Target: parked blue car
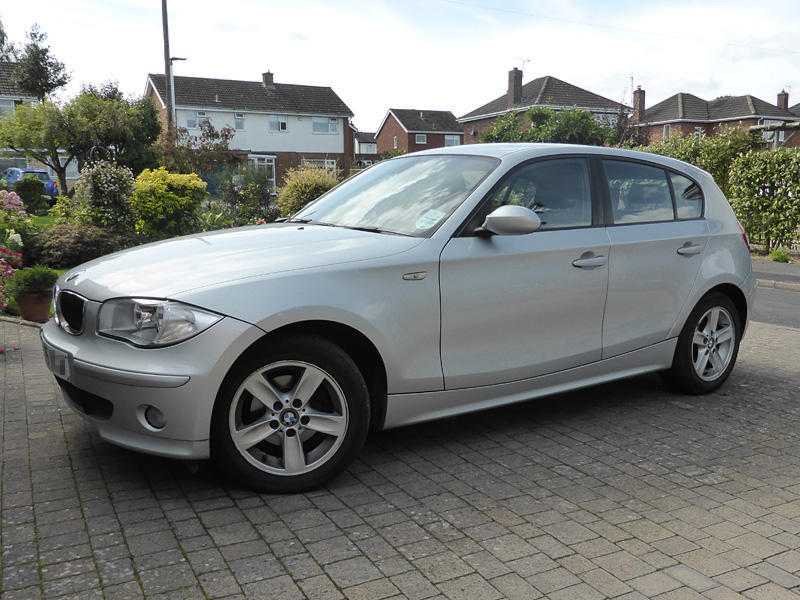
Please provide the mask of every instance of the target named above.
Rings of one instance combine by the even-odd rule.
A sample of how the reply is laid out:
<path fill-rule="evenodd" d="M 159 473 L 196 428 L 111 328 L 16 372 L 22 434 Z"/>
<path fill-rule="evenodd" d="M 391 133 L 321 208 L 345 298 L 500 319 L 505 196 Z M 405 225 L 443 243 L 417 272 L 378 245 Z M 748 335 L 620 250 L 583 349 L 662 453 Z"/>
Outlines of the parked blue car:
<path fill-rule="evenodd" d="M 51 179 L 49 173 L 43 169 L 22 168 L 13 167 L 6 170 L 2 177 L 7 180 L 8 189 L 13 191 L 15 183 L 27 175 L 32 175 L 43 181 L 45 188 L 45 193 L 52 197 L 58 196 L 58 189 L 55 181 Z"/>

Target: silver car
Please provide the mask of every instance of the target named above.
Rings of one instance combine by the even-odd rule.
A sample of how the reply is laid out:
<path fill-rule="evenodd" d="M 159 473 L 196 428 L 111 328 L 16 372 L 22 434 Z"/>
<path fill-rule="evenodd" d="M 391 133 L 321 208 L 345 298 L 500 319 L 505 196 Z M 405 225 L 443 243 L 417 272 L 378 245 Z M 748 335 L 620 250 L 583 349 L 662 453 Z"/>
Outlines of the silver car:
<path fill-rule="evenodd" d="M 283 223 L 194 235 L 139 247 L 92 261 L 62 275 L 55 290 L 56 317 L 41 330 L 45 355 L 68 404 L 90 420 L 103 440 L 139 451 L 183 459 L 212 459 L 223 471 L 251 488 L 279 492 L 306 490 L 341 472 L 356 456 L 369 432 L 497 406 L 649 372 L 662 371 L 677 388 L 692 395 L 712 392 L 724 382 L 734 366 L 755 286 L 747 240 L 722 192 L 708 173 L 677 160 L 625 150 L 550 144 L 489 144 L 437 149 L 384 161 L 346 181 Z"/>

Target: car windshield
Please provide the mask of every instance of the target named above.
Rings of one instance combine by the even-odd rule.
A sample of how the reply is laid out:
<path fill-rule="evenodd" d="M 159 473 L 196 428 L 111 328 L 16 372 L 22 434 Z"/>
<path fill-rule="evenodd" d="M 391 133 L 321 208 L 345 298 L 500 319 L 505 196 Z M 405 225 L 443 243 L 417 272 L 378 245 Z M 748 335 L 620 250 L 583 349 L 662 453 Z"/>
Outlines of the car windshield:
<path fill-rule="evenodd" d="M 403 157 L 382 162 L 351 178 L 299 212 L 290 220 L 422 237 L 430 236 L 500 162 L 490 157 L 459 155 L 428 155 Z"/>

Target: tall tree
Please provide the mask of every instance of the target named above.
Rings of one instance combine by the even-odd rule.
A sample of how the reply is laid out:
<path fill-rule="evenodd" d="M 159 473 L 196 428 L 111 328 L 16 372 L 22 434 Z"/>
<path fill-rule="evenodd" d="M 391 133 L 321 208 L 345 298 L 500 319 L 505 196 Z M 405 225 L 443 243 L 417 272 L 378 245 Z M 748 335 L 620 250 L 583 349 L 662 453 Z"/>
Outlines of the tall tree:
<path fill-rule="evenodd" d="M 53 55 L 50 48 L 46 43 L 47 35 L 39 30 L 38 25 L 33 25 L 28 34 L 28 38 L 19 55 L 13 77 L 16 84 L 19 88 L 42 101 L 55 90 L 65 85 L 70 80 L 64 65 Z"/>
<path fill-rule="evenodd" d="M 63 110 L 57 105 L 48 100 L 34 105 L 19 105 L 14 112 L 0 119 L 0 148 L 6 148 L 34 159 L 52 168 L 57 175 L 62 193 L 67 190 L 66 170 L 69 164 L 75 159 L 75 155 L 69 150 L 71 139 L 71 131 Z"/>
<path fill-rule="evenodd" d="M 13 44 L 9 40 L 2 21 L 0 21 L 0 62 L 6 62 L 10 61 L 14 58 L 15 50 Z"/>
<path fill-rule="evenodd" d="M 84 88 L 83 92 L 67 103 L 64 112 L 70 132 L 69 148 L 76 157 L 80 168 L 86 163 L 97 160 L 112 161 L 128 167 L 135 173 L 139 173 L 142 169 L 156 166 L 156 153 L 153 145 L 160 132 L 160 122 L 154 105 L 147 99 L 127 100 L 114 83 L 107 83 L 99 88 L 90 86 Z"/>

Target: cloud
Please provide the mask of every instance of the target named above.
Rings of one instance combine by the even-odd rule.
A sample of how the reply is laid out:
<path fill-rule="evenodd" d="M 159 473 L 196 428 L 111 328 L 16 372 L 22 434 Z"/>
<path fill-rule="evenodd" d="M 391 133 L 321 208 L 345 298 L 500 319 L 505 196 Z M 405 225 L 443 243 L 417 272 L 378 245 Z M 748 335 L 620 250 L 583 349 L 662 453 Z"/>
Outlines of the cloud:
<path fill-rule="evenodd" d="M 785 0 L 767 0 L 757 3 L 720 0 L 700 3 L 679 0 L 643 3 L 632 0 L 521 0 L 493 3 L 489 0 L 387 0 L 291 1 L 229 0 L 225 2 L 170 0 L 171 53 L 190 58 L 177 66 L 178 74 L 257 80 L 262 71 L 272 69 L 278 82 L 331 85 L 356 114 L 355 123 L 365 130 L 376 128 L 388 107 L 446 109 L 460 115 L 504 92 L 508 70 L 526 59 L 524 80 L 550 74 L 616 100 L 630 101 L 631 78 L 647 90 L 648 105 L 677 92 L 686 91 L 708 98 L 726 94 L 751 93 L 773 103 L 778 90 L 789 85 L 800 91 L 800 54 L 794 43 L 800 33 L 800 2 Z M 74 80 L 66 94 L 75 92 L 82 83 L 116 79 L 127 93 L 141 94 L 147 72 L 163 70 L 160 4 L 154 0 L 6 3 L 0 14 L 13 38 L 19 39 L 32 22 L 39 22 L 50 37 L 54 50 L 72 71 Z"/>

